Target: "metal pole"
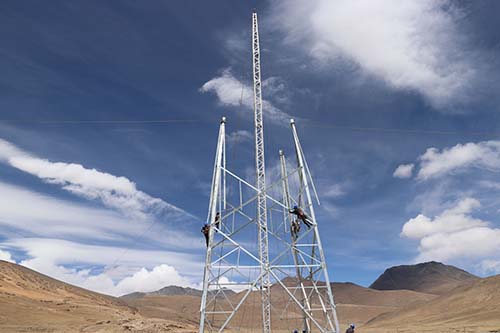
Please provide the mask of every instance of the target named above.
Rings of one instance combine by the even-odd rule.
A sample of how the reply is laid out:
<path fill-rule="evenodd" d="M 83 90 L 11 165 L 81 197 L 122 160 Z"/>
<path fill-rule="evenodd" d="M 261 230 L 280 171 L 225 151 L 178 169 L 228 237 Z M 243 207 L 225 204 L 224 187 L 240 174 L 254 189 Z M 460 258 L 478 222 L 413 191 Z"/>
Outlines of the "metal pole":
<path fill-rule="evenodd" d="M 306 196 L 307 204 L 313 222 L 314 234 L 316 240 L 321 262 L 327 290 L 329 305 L 333 315 L 334 325 L 335 332 L 339 333 L 340 331 L 333 295 L 331 288 L 330 281 L 320 237 L 316 220 L 315 213 L 309 188 L 304 162 L 304 158 L 302 150 L 295 125 L 295 121 L 292 119 L 290 120 L 297 156 L 297 160 Z M 326 314 L 328 319 L 329 319 L 328 314 Z"/>
<path fill-rule="evenodd" d="M 264 138 L 263 131 L 262 94 L 259 37 L 257 14 L 254 9 L 252 16 L 252 44 L 253 66 L 254 103 L 255 141 L 257 187 L 258 191 L 257 208 L 258 242 L 260 261 L 261 259 L 261 296 L 263 333 L 271 333 L 271 308 L 270 289 L 271 285 L 269 271 L 268 239 L 267 216 L 267 207 L 265 173 Z"/>
<path fill-rule="evenodd" d="M 214 166 L 210 200 L 209 207 L 208 219 L 207 223 L 210 224 L 209 239 L 209 243 L 207 248 L 204 272 L 202 299 L 200 309 L 200 322 L 199 333 L 204 333 L 204 329 L 206 318 L 206 306 L 209 283 L 209 272 L 211 268 L 212 245 L 213 245 L 214 228 L 213 224 L 217 210 L 217 204 L 219 193 L 223 155 L 225 143 L 225 125 L 226 119 L 224 116 L 221 121 L 220 126 Z"/>
<path fill-rule="evenodd" d="M 311 309 L 310 305 L 304 285 L 298 258 L 296 244 L 296 235 L 293 235 L 291 228 L 293 221 L 293 217 L 287 210 L 286 213 L 290 222 L 290 230 L 291 240 L 293 248 L 293 253 L 294 263 L 296 267 L 296 272 L 298 281 L 301 288 L 302 294 L 302 306 L 311 314 L 310 308 Z M 281 149 L 279 152 L 280 157 L 281 171 L 281 176 L 283 183 L 283 196 L 284 203 L 289 210 L 291 206 L 289 186 L 288 179 L 288 175 L 286 165 L 286 159 L 284 154 Z M 310 332 L 310 320 L 303 309 L 303 328 L 306 332 Z"/>

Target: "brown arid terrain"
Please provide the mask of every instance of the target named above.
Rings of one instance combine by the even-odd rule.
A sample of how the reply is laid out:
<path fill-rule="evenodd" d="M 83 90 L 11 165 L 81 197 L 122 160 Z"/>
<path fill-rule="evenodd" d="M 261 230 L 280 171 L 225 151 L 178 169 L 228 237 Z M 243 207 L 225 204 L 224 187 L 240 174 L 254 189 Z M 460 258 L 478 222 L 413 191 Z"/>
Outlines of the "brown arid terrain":
<path fill-rule="evenodd" d="M 388 269 L 377 281 L 385 280 L 390 272 L 397 271 L 397 282 L 404 290 L 378 290 L 367 288 L 351 283 L 333 283 L 332 287 L 335 295 L 341 326 L 345 329 L 351 321 L 358 325 L 357 332 L 364 333 L 412 333 L 429 332 L 456 333 L 463 332 L 500 333 L 500 276 L 483 279 L 478 278 L 452 266 L 432 262 L 413 266 L 406 266 L 402 269 Z M 143 316 L 157 318 L 171 318 L 183 323 L 197 324 L 200 298 L 192 295 L 184 295 L 181 290 L 178 295 L 160 295 L 154 293 L 140 297 L 126 299 L 129 304 L 138 309 Z M 238 326 L 249 332 L 258 329 L 259 317 L 259 294 L 255 293 L 234 320 Z M 291 332 L 290 327 L 295 327 L 299 324 L 293 320 L 277 320 L 273 322 L 274 331 Z M 274 285 L 272 294 L 274 304 L 279 304 L 283 299 L 280 288 Z M 427 293 L 408 290 L 412 288 L 433 291 Z M 410 274 L 418 274 L 421 281 L 412 278 Z M 230 296 L 236 300 L 240 294 Z M 279 314 L 275 314 L 274 318 L 279 318 Z M 409 284 L 404 284 L 405 279 Z"/>
<path fill-rule="evenodd" d="M 61 282 L 21 266 L 0 260 L 0 332 L 127 332 L 196 332 L 195 326 L 164 319 L 146 318 L 140 315 L 136 309 L 132 308 L 120 299 L 96 293 Z"/>
<path fill-rule="evenodd" d="M 416 332 L 500 332 L 500 275 L 488 278 L 475 280 L 458 287 L 442 296 L 424 304 L 419 304 L 379 316 L 371 321 L 363 328 L 362 332 Z"/>
<path fill-rule="evenodd" d="M 199 318 L 200 290 L 170 286 L 152 293 L 134 293 L 118 298 L 107 296 L 69 285 L 15 264 L 0 261 L 0 332 L 192 332 L 196 332 Z M 500 333 L 500 275 L 484 279 L 458 274 L 466 278 L 452 290 L 448 290 L 450 284 L 442 282 L 456 279 L 456 271 L 448 266 L 438 266 L 431 262 L 432 269 L 426 269 L 433 277 L 421 276 L 428 290 L 438 290 L 434 294 L 407 290 L 377 290 L 350 283 L 333 283 L 339 318 L 344 330 L 351 321 L 358 325 L 357 333 L 414 333 L 427 332 L 456 333 L 464 332 L 491 333 Z M 234 319 L 233 328 L 239 327 L 238 332 L 259 332 L 260 294 L 253 291 L 248 300 Z M 300 315 L 296 309 L 289 307 L 285 318 L 278 312 L 273 313 L 273 332 L 291 332 L 293 328 L 300 327 Z M 272 299 L 277 308 L 287 303 L 281 287 L 273 286 Z M 227 292 L 227 296 L 235 302 L 242 297 L 242 293 Z M 435 289 L 429 281 L 433 279 L 446 290 Z M 412 285 L 404 287 L 415 287 L 413 279 L 408 278 Z M 404 274 L 398 274 L 399 279 L 404 280 Z"/>
<path fill-rule="evenodd" d="M 332 287 L 336 297 L 339 317 L 343 324 L 354 322 L 361 324 L 383 313 L 392 312 L 407 306 L 424 303 L 436 298 L 438 296 L 406 290 L 392 291 L 382 291 L 366 288 L 350 283 L 333 283 Z M 138 297 L 125 296 L 121 298 L 131 306 L 138 309 L 142 316 L 156 318 L 167 318 L 189 324 L 196 324 L 199 319 L 199 312 L 200 297 L 182 294 L 175 295 L 158 295 L 158 293 L 152 293 Z M 233 322 L 241 327 L 254 328 L 258 327 L 260 312 L 260 296 L 258 292 L 254 292 L 245 303 L 240 313 L 235 316 Z M 276 312 L 274 317 L 279 319 L 273 321 L 273 329 L 286 329 L 296 327 L 300 322 L 289 318 L 300 316 L 291 306 L 286 317 Z M 273 304 L 278 308 L 283 308 L 286 303 L 286 298 L 282 289 L 277 286 L 273 286 L 272 294 Z M 230 297 L 236 302 L 242 294 L 235 294 Z"/>

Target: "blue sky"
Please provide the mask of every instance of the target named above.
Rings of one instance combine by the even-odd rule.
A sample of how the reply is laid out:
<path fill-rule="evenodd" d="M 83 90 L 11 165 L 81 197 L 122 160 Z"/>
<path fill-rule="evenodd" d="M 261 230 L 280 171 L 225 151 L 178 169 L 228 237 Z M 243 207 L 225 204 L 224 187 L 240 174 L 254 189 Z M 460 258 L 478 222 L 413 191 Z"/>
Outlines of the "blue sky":
<path fill-rule="evenodd" d="M 468 1 L 300 1 L 296 1 L 220 2 L 215 3 L 170 1 L 52 1 L 50 5 L 36 1 L 2 1 L 0 13 L 0 112 L 0 258 L 11 260 L 72 283 L 103 292 L 117 295 L 136 290 L 150 291 L 171 284 L 196 286 L 202 273 L 204 242 L 199 231 L 206 214 L 218 123 L 222 114 L 228 116 L 229 154 L 241 174 L 253 166 L 252 141 L 250 22 L 252 8 L 257 7 L 260 20 L 268 166 L 275 164 L 278 148 L 292 149 L 287 117 L 297 118 L 302 143 L 322 201 L 318 220 L 333 280 L 369 285 L 384 269 L 392 265 L 435 259 L 460 266 L 482 276 L 500 273 L 500 224 L 499 219 L 500 161 L 498 81 L 500 77 L 498 19 L 500 4 L 494 0 Z M 181 121 L 148 123 L 141 121 L 173 119 Z"/>

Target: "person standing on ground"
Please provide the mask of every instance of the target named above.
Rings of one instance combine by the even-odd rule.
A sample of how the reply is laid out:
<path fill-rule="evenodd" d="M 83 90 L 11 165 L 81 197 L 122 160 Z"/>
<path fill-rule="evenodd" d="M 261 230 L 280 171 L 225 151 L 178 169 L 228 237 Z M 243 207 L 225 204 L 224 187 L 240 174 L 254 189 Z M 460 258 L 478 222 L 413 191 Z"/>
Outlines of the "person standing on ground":
<path fill-rule="evenodd" d="M 346 333 L 355 333 L 355 326 L 354 324 L 350 324 L 349 328 L 346 330 Z"/>

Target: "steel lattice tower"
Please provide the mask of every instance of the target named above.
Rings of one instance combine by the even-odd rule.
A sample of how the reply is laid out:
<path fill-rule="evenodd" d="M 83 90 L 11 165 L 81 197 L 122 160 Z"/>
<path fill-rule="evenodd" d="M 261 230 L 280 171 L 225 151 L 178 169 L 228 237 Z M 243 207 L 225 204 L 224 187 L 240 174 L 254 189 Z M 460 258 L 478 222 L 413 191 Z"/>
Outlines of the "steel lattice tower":
<path fill-rule="evenodd" d="M 253 71 L 254 99 L 255 144 L 256 172 L 258 196 L 257 203 L 257 215 L 258 237 L 259 255 L 261 262 L 261 270 L 262 274 L 261 283 L 261 297 L 262 315 L 263 333 L 269 333 L 271 330 L 271 310 L 270 287 L 268 245 L 267 220 L 267 207 L 264 144 L 263 120 L 262 103 L 261 69 L 260 62 L 260 47 L 257 12 L 252 12 L 252 37 Z"/>
<path fill-rule="evenodd" d="M 264 151 L 263 112 L 259 38 L 257 15 L 254 10 L 252 17 L 252 54 L 253 66 L 256 186 L 228 169 L 226 165 L 226 118 L 221 120 L 218 138 L 207 220 L 209 227 L 203 285 L 203 292 L 200 310 L 200 333 L 213 332 L 255 332 L 256 326 L 264 333 L 293 331 L 290 327 L 308 332 L 339 333 L 339 325 L 324 254 L 320 238 L 311 191 L 317 196 L 312 179 L 298 136 L 294 120 L 290 121 L 296 160 L 296 166 L 287 163 L 284 152 L 280 149 L 278 165 L 280 172 L 278 179 L 267 185 Z M 299 222 L 289 209 L 296 204 L 309 216 L 310 226 L 296 229 Z"/>

